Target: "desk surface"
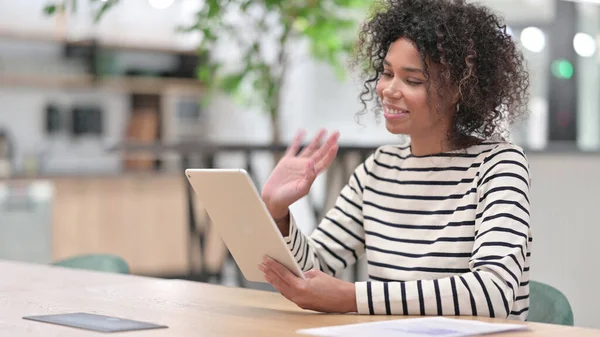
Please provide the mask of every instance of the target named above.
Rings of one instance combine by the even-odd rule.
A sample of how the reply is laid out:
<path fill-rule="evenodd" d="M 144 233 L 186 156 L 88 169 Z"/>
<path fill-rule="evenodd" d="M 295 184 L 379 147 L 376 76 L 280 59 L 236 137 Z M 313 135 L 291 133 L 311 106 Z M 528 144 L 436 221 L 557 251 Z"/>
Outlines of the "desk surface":
<path fill-rule="evenodd" d="M 302 311 L 276 293 L 225 287 L 179 280 L 168 280 L 93 272 L 11 262 L 0 260 L 0 331 L 5 335 L 25 337 L 32 336 L 100 336 L 109 335 L 49 324 L 23 320 L 22 316 L 51 314 L 69 312 L 87 312 L 120 317 L 168 325 L 167 329 L 120 333 L 119 336 L 204 336 L 246 336 L 277 337 L 294 336 L 297 329 L 403 318 L 399 317 L 344 315 L 328 315 Z M 596 330 L 528 323 L 532 331 L 501 335 L 506 337 L 521 336 L 600 336 L 600 330 Z"/>

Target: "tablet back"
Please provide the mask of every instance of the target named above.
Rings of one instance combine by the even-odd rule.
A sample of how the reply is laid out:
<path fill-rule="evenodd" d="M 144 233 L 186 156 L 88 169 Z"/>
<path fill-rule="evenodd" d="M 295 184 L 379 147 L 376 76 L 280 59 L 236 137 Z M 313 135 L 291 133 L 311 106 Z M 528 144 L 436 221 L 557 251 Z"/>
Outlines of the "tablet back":
<path fill-rule="evenodd" d="M 220 235 L 246 279 L 253 282 L 265 282 L 262 271 L 258 270 L 258 266 L 262 261 L 263 256 L 268 256 L 281 263 L 299 277 L 303 277 L 301 269 L 291 253 L 247 172 L 241 169 L 186 169 L 186 175 L 197 196 L 204 206 L 215 228 Z"/>

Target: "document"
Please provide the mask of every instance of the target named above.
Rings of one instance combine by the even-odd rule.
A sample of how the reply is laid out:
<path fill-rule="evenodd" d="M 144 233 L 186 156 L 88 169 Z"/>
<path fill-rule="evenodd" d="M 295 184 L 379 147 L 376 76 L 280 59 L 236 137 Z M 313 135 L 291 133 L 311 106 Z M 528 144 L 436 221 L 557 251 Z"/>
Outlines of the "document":
<path fill-rule="evenodd" d="M 442 317 L 426 317 L 424 318 L 409 318 L 396 320 L 348 325 L 325 327 L 319 328 L 298 330 L 297 333 L 309 335 L 331 337 L 343 336 L 346 337 L 370 336 L 385 337 L 461 337 L 524 330 L 528 330 L 528 326 L 521 324 L 491 323 L 467 320 L 454 319 Z"/>

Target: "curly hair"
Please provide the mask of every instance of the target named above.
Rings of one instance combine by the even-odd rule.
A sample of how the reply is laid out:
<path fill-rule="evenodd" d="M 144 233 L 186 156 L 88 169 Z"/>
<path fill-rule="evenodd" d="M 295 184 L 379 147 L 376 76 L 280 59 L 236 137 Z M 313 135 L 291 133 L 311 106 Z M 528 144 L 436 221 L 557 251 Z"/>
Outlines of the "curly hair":
<path fill-rule="evenodd" d="M 509 126 L 526 112 L 528 98 L 529 76 L 521 53 L 506 30 L 506 26 L 499 17 L 486 7 L 457 0 L 380 0 L 374 5 L 376 10 L 360 31 L 355 58 L 351 62 L 351 66 L 362 65 L 361 73 L 365 78 L 360 98 L 364 109 L 358 114 L 364 114 L 367 109 L 367 102 L 377 97 L 375 87 L 384 69 L 383 61 L 391 44 L 402 37 L 413 42 L 421 56 L 428 87 L 432 84 L 426 60 L 439 66 L 439 73 L 435 74 L 438 94 L 442 88 L 453 88 L 459 96 L 458 108 L 453 118 L 453 126 L 448 135 L 449 141 L 458 146 L 469 146 L 475 138 L 494 139 L 504 139 Z M 376 114 L 380 113 L 381 103 L 376 99 Z"/>

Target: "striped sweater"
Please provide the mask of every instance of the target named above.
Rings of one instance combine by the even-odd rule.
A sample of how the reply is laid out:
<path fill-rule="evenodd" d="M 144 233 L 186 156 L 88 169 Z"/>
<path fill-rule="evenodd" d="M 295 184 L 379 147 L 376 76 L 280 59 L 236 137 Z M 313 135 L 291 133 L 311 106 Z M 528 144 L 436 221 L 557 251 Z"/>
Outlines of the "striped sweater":
<path fill-rule="evenodd" d="M 366 255 L 369 281 L 356 282 L 357 307 L 360 314 L 484 316 L 526 320 L 529 306 L 529 266 L 531 242 L 529 193 L 530 187 L 529 165 L 522 150 L 513 144 L 487 142 L 461 151 L 425 156 L 412 156 L 410 146 L 381 146 L 355 170 L 331 209 L 310 236 L 301 233 L 291 215 L 290 232 L 286 242 L 304 271 L 316 268 L 334 276 Z"/>

